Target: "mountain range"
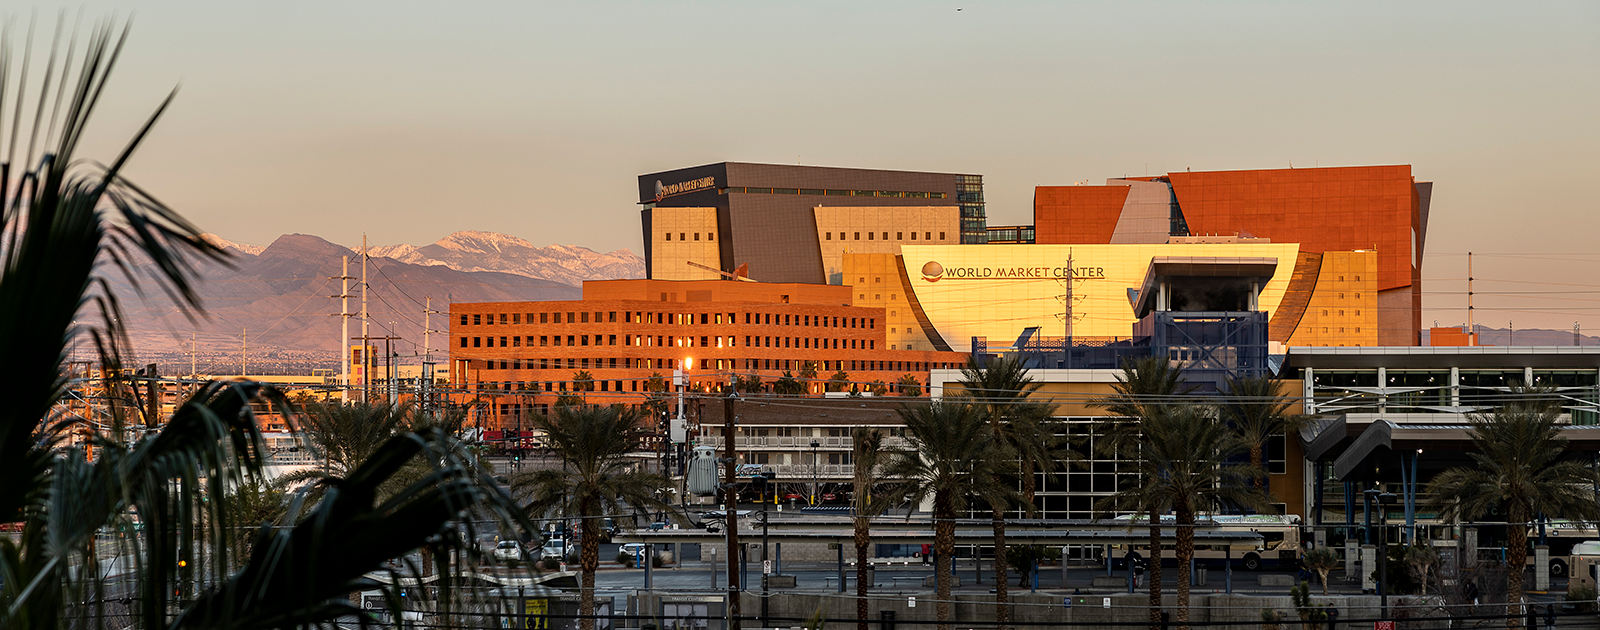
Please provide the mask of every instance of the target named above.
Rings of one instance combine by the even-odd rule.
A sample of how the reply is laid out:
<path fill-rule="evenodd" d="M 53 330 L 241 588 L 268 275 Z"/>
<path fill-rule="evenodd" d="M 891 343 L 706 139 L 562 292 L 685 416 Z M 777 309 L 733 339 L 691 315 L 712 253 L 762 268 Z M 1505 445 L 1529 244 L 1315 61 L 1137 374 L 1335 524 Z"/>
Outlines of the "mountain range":
<path fill-rule="evenodd" d="M 125 282 L 112 283 L 121 303 L 139 363 L 158 363 L 165 374 L 187 374 L 191 370 L 214 374 L 306 373 L 313 369 L 338 369 L 342 259 L 350 256 L 350 312 L 361 313 L 360 251 L 311 235 L 287 233 L 266 247 L 234 243 L 213 235 L 206 238 L 232 255 L 228 265 L 204 264 L 198 289 L 205 311 L 191 320 L 162 295 L 141 295 Z M 442 359 L 447 353 L 444 336 L 451 302 L 527 301 L 579 299 L 583 280 L 643 277 L 643 260 L 626 250 L 603 253 L 571 245 L 536 246 L 518 237 L 487 232 L 458 232 L 426 246 L 401 245 L 369 248 L 367 308 L 368 337 L 395 337 L 371 341 L 381 349 L 388 342 L 397 354 L 410 358 L 423 352 L 423 326 L 435 331 L 429 340 L 433 355 Z M 360 337 L 360 318 L 351 318 L 351 337 Z"/>

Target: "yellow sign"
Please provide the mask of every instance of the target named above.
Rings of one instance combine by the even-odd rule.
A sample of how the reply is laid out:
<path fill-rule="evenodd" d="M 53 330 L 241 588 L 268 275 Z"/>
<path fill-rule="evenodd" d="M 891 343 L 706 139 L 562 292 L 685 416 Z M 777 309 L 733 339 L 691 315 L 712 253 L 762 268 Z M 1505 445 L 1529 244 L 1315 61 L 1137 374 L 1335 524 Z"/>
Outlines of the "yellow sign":
<path fill-rule="evenodd" d="M 526 630 L 548 630 L 550 626 L 548 617 L 549 599 L 526 599 L 524 605 L 524 613 L 526 617 Z"/>

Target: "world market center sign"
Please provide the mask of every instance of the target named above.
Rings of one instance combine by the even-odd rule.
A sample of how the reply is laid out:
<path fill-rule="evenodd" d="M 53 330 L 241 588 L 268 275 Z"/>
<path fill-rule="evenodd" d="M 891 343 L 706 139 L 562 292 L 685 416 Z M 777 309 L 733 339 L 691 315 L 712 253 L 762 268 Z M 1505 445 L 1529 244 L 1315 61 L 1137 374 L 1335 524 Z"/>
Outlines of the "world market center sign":
<path fill-rule="evenodd" d="M 941 280 L 1067 280 L 1102 279 L 1106 278 L 1105 268 L 1097 266 L 963 266 L 947 267 L 935 261 L 929 261 L 921 268 L 922 278 L 928 282 L 937 282 Z"/>

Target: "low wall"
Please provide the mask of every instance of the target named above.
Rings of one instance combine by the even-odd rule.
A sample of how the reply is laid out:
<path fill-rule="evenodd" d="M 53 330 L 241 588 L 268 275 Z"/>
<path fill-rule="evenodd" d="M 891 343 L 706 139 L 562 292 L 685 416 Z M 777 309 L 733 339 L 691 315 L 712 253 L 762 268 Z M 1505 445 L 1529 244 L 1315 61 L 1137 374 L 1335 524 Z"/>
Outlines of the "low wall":
<path fill-rule="evenodd" d="M 1136 624 L 1149 619 L 1147 594 L 1109 594 L 1052 595 L 1012 593 L 1011 621 L 1038 627 L 1052 625 Z M 1212 628 L 1262 629 L 1262 610 L 1267 607 L 1283 615 L 1279 630 L 1303 630 L 1289 597 L 1198 592 L 1191 594 L 1190 622 L 1217 624 Z M 856 601 L 853 594 L 776 593 L 769 596 L 768 606 L 773 619 L 808 619 L 819 612 L 832 621 L 823 627 L 842 630 L 855 628 Z M 932 590 L 891 591 L 875 588 L 869 603 L 871 627 L 877 628 L 882 611 L 893 611 L 898 628 L 910 630 L 933 628 L 936 616 Z M 1330 604 L 1338 610 L 1339 623 L 1329 630 L 1367 630 L 1380 615 L 1379 597 L 1371 595 L 1337 595 L 1326 597 L 1312 595 L 1313 604 Z M 992 595 L 956 594 L 952 622 L 992 625 L 996 616 Z M 1435 611 L 1395 608 L 1397 598 L 1391 598 L 1391 616 L 1397 619 L 1396 630 L 1447 630 L 1451 625 Z M 1556 626 L 1562 630 L 1600 630 L 1600 623 L 1594 613 L 1578 616 L 1558 616 Z M 744 615 L 751 618 L 760 613 L 760 596 L 755 593 L 746 593 L 742 599 Z M 1459 627 L 1492 629 L 1506 627 L 1501 620 L 1464 621 Z M 1175 627 L 1177 600 L 1176 594 L 1163 596 L 1163 605 Z M 779 628 L 800 627 L 801 622 L 775 621 L 769 627 Z M 649 610 L 649 594 L 639 595 Z M 746 622 L 745 628 L 761 627 L 759 622 Z M 1062 602 L 1070 596 L 1070 607 Z"/>

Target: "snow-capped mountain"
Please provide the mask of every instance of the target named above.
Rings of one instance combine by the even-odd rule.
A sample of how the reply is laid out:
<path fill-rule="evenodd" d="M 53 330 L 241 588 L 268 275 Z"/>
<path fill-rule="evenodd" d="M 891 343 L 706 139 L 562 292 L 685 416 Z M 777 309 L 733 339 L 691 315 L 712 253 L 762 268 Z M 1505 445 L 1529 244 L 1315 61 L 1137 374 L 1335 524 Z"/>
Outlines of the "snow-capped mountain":
<path fill-rule="evenodd" d="M 369 249 L 371 256 L 386 257 L 406 263 L 429 266 L 442 265 L 461 272 L 489 271 L 514 274 L 579 286 L 583 280 L 638 278 L 644 277 L 644 260 L 625 248 L 604 254 L 579 246 L 556 244 L 540 248 L 521 238 L 498 233 L 478 231 L 464 231 L 454 233 L 434 243 L 420 247 L 406 244 L 377 247 Z"/>
<path fill-rule="evenodd" d="M 231 242 L 214 234 L 202 234 L 201 238 L 214 245 L 222 249 L 232 249 L 242 253 L 254 256 L 259 254 L 266 249 L 266 246 L 244 244 Z"/>

